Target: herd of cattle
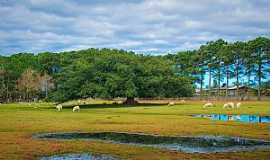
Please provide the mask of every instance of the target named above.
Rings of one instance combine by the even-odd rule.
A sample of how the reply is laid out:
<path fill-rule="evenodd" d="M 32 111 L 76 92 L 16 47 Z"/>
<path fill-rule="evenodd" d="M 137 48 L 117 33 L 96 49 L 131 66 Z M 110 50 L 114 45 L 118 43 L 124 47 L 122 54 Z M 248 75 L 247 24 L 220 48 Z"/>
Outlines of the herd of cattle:
<path fill-rule="evenodd" d="M 72 110 L 73 112 L 77 112 L 75 111 L 79 112 L 80 111 L 80 107 L 78 106 L 74 106 Z M 56 107 L 57 110 L 60 111 L 61 111 L 63 107 L 62 104 L 58 104 Z"/>
<path fill-rule="evenodd" d="M 224 109 L 228 109 L 239 108 L 241 107 L 241 102 L 233 103 L 235 102 L 227 102 L 229 103 L 225 103 L 223 106 Z M 211 102 L 208 102 L 204 104 L 203 106 L 204 110 L 206 108 L 214 107 L 216 106 L 215 104 Z M 74 112 L 78 112 L 80 111 L 80 107 L 77 105 L 73 107 L 72 111 Z M 56 109 L 59 111 L 61 111 L 63 107 L 62 104 L 58 104 L 57 106 L 56 104 Z M 173 102 L 168 102 L 168 106 L 173 106 L 177 103 Z M 181 100 L 180 103 L 183 104 L 187 102 L 185 100 Z"/>
<path fill-rule="evenodd" d="M 229 103 L 225 103 L 223 106 L 224 109 L 229 108 L 233 109 L 234 108 L 240 108 L 241 106 L 241 102 L 233 103 L 235 102 L 227 102 Z M 214 107 L 216 106 L 211 102 L 209 102 L 205 104 L 204 103 L 203 108 Z"/>

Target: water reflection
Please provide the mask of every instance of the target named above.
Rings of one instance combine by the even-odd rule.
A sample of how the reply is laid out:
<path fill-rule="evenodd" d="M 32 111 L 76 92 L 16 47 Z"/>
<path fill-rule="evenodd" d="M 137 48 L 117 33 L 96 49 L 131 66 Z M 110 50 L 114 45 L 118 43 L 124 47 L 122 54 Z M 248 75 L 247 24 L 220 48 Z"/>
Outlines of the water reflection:
<path fill-rule="evenodd" d="M 227 121 L 237 121 L 241 122 L 256 123 L 270 123 L 270 116 L 266 116 L 252 115 L 235 115 L 219 114 L 201 114 L 197 115 L 193 115 L 194 117 L 203 118 L 208 118 L 212 120 Z"/>

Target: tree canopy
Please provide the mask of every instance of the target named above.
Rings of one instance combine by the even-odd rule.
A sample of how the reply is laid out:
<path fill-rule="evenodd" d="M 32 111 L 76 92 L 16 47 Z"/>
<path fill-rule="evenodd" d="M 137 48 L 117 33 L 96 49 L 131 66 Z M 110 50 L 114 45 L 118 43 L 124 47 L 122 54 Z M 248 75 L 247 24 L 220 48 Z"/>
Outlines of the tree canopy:
<path fill-rule="evenodd" d="M 43 84 L 38 82 L 37 73 L 41 75 L 48 75 L 53 78 L 54 87 L 49 87 L 49 99 L 56 101 L 64 101 L 72 99 L 91 97 L 94 98 L 107 98 L 124 97 L 128 98 L 141 97 L 175 97 L 192 96 L 194 89 L 192 82 L 189 78 L 176 75 L 173 69 L 173 61 L 159 56 L 149 56 L 139 55 L 132 52 L 127 52 L 123 50 L 100 49 L 88 49 L 78 51 L 58 53 L 59 54 L 45 52 L 35 55 L 27 53 L 23 53 L 4 58 L 8 61 L 2 63 L 4 70 L 16 73 L 5 76 L 2 84 L 10 84 L 6 78 L 13 75 L 12 81 L 17 84 L 5 92 L 10 92 L 7 96 L 2 95 L 2 99 L 18 99 L 18 97 L 24 97 L 24 99 L 31 99 L 34 95 L 29 97 L 29 93 L 36 93 L 36 91 L 40 91 L 41 95 L 45 96 L 44 90 L 37 90 L 40 86 L 34 84 Z M 7 68 L 9 63 L 12 69 Z M 19 66 L 20 70 L 14 70 Z"/>
<path fill-rule="evenodd" d="M 241 41 L 230 43 L 222 39 L 212 41 L 200 46 L 197 50 L 176 52 L 176 54 L 167 54 L 164 56 L 156 56 L 137 54 L 123 50 L 111 49 L 96 49 L 92 48 L 84 50 L 57 53 L 45 52 L 37 54 L 27 53 L 20 53 L 9 56 L 0 56 L 0 101 L 34 100 L 32 98 L 45 98 L 49 100 L 60 101 L 64 101 L 72 99 L 92 97 L 93 98 L 112 98 L 119 97 L 132 98 L 136 97 L 151 98 L 185 97 L 192 96 L 196 87 L 209 89 L 225 87 L 228 88 L 230 84 L 235 84 L 238 90 L 239 86 L 244 84 L 248 86 L 252 86 L 258 89 L 258 98 L 268 90 L 265 81 L 269 81 L 270 65 L 270 40 L 265 37 L 259 37 L 249 41 Z M 204 80 L 208 81 L 207 85 Z"/>

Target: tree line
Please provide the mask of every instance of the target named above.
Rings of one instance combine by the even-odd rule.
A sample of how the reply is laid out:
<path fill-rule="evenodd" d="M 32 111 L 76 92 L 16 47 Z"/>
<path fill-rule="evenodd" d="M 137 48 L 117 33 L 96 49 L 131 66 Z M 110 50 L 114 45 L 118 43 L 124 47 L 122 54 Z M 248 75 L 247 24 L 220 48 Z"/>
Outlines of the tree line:
<path fill-rule="evenodd" d="M 260 100 L 263 92 L 266 95 L 270 95 L 269 89 L 270 87 L 269 83 L 270 77 L 270 40 L 265 37 L 260 37 L 247 41 L 239 41 L 232 43 L 227 42 L 222 39 L 208 42 L 204 45 L 200 46 L 198 50 L 179 52 L 174 55 L 171 54 L 164 57 L 171 59 L 175 62 L 176 69 L 180 75 L 189 76 L 200 89 L 200 93 L 202 93 L 204 86 L 210 91 L 214 88 L 218 90 L 216 97 L 221 95 L 221 87 L 226 88 L 226 92 L 225 96 L 228 97 L 228 89 L 231 84 L 235 85 L 237 89 L 236 96 L 239 96 L 239 86 L 243 85 L 257 89 L 258 100 Z M 204 84 L 206 80 L 208 83 Z"/>
<path fill-rule="evenodd" d="M 125 103 L 133 104 L 135 97 L 173 97 L 192 96 L 194 88 L 191 80 L 187 77 L 180 77 L 175 74 L 172 69 L 173 61 L 165 59 L 161 56 L 150 56 L 140 55 L 122 50 L 110 49 L 91 49 L 58 53 L 52 53 L 48 52 L 35 55 L 28 53 L 21 53 L 12 55 L 9 57 L 0 57 L 1 67 L 1 101 L 32 101 L 35 99 L 46 99 L 60 102 L 72 99 L 85 98 L 91 97 L 94 98 L 108 98 L 125 97 L 128 99 Z"/>
<path fill-rule="evenodd" d="M 193 96 L 196 88 L 200 88 L 201 92 L 205 87 L 210 90 L 217 87 L 219 90 L 217 94 L 220 95 L 220 88 L 225 86 L 227 89 L 232 82 L 238 87 L 243 84 L 254 87 L 258 89 L 258 99 L 269 87 L 270 61 L 270 39 L 263 37 L 258 38 L 245 42 L 238 42 L 230 43 L 221 39 L 209 42 L 201 46 L 196 50 L 179 52 L 175 54 L 167 54 L 164 56 L 155 56 L 139 54 L 122 50 L 112 49 L 96 49 L 92 48 L 84 50 L 57 53 L 47 52 L 37 54 L 27 53 L 20 53 L 9 56 L 0 56 L 0 101 L 4 102 L 13 101 L 31 101 L 39 99 L 43 99 L 61 102 L 72 99 L 92 97 L 93 98 L 104 98 L 127 97 L 126 103 L 134 103 L 134 97 L 153 98 L 186 97 Z M 207 78 L 208 84 L 204 83 Z"/>

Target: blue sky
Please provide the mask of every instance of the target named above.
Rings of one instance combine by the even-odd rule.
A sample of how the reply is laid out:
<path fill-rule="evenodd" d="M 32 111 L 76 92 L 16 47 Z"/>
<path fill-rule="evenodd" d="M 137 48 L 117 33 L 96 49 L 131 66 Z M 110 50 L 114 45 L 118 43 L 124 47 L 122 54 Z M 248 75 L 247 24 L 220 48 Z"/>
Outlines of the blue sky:
<path fill-rule="evenodd" d="M 0 0 L 0 55 L 7 55 L 20 52 L 31 52 L 36 53 L 46 51 L 51 51 L 55 52 L 91 48 L 115 48 L 135 51 L 138 53 L 148 53 L 158 54 L 198 48 L 198 46 L 212 40 L 222 38 L 228 41 L 249 40 L 259 36 L 270 36 L 270 0 L 163 0 L 75 0 Z"/>

